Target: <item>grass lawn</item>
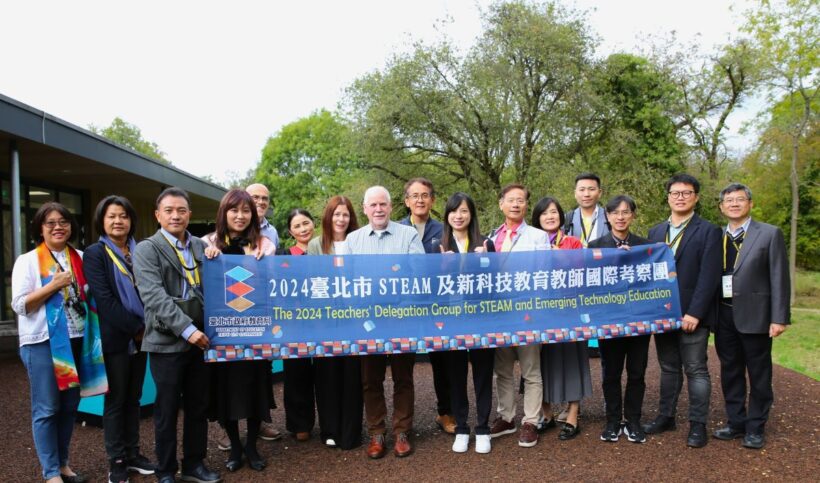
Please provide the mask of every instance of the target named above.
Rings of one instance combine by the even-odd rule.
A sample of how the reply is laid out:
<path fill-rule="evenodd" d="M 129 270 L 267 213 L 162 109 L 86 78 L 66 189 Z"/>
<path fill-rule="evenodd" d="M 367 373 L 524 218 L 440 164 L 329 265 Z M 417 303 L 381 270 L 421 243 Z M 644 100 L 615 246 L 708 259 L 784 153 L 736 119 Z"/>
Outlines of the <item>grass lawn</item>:
<path fill-rule="evenodd" d="M 792 325 L 780 336 L 773 341 L 773 362 L 806 375 L 816 380 L 820 380 L 820 310 L 804 309 L 794 307 L 792 311 Z"/>
<path fill-rule="evenodd" d="M 794 307 L 805 308 L 811 308 L 820 310 L 820 272 L 797 270 L 796 291 L 797 299 Z"/>

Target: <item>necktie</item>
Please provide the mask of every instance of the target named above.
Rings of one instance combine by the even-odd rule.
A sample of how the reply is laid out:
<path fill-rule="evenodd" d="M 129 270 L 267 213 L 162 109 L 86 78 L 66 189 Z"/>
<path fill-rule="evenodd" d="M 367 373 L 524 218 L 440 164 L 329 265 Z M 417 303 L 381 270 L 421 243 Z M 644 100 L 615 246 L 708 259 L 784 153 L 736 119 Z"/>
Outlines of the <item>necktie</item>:
<path fill-rule="evenodd" d="M 512 230 L 508 228 L 506 231 L 506 236 L 502 244 L 501 249 L 502 252 L 508 252 L 511 250 L 512 246 Z"/>

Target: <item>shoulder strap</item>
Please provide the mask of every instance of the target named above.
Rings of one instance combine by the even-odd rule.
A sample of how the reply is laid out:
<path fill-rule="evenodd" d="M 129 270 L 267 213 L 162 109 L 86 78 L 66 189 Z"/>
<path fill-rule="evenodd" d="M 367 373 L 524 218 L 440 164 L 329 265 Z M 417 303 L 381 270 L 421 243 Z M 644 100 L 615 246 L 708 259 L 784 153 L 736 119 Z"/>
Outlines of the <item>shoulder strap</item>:
<path fill-rule="evenodd" d="M 565 235 L 570 235 L 573 228 L 573 220 L 575 209 L 573 209 L 565 214 L 565 223 L 563 229 Z"/>

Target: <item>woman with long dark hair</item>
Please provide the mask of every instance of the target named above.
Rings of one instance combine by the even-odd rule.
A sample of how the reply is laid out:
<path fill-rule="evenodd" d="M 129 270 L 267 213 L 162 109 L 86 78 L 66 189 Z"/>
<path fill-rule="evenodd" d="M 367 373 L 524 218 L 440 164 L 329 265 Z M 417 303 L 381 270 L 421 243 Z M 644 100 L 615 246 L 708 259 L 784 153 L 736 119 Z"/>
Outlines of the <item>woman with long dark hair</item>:
<path fill-rule="evenodd" d="M 352 449 L 362 445 L 362 423 L 363 401 L 361 386 L 361 362 L 359 356 L 314 358 L 316 403 L 319 420 L 320 437 L 327 446 L 345 449 Z M 342 252 L 347 234 L 359 228 L 353 204 L 349 198 L 337 195 L 330 198 L 325 207 L 321 222 L 322 234 L 309 242 L 308 255 L 334 254 Z"/>
<path fill-rule="evenodd" d="M 271 361 L 243 361 L 216 364 L 212 370 L 211 399 L 210 407 L 211 419 L 217 419 L 224 428 L 231 442 L 231 447 L 226 467 L 232 473 L 243 466 L 243 452 L 252 470 L 261 471 L 267 466 L 257 450 L 256 444 L 261 421 L 270 422 L 270 410 L 275 406 L 273 401 Z M 273 251 L 273 242 L 260 234 L 255 202 L 245 190 L 233 189 L 224 195 L 219 206 L 216 219 L 216 231 L 202 238 L 208 246 L 204 253 L 209 259 L 222 254 L 257 256 L 258 258 Z M 238 423 L 240 419 L 247 419 L 247 436 L 244 448 L 240 439 Z"/>
<path fill-rule="evenodd" d="M 139 450 L 139 433 L 140 401 L 148 356 L 140 348 L 145 326 L 143 305 L 136 287 L 131 257 L 136 247 L 135 238 L 137 215 L 129 199 L 111 194 L 100 201 L 95 211 L 94 221 L 95 229 L 100 235 L 99 241 L 89 246 L 84 253 L 84 269 L 90 290 L 97 302 L 106 370 L 109 383 L 109 391 L 104 397 L 103 420 L 105 446 L 109 462 L 109 482 L 128 482 L 128 471 L 136 471 L 144 475 L 154 474 L 156 467 Z"/>
<path fill-rule="evenodd" d="M 456 434 L 452 450 L 460 453 L 468 451 L 470 428 L 468 424 L 469 404 L 467 385 L 468 361 L 472 366 L 476 405 L 476 435 L 475 452 L 488 454 L 491 450 L 491 442 L 489 422 L 492 400 L 492 386 L 495 350 L 486 348 L 454 351 L 446 353 L 450 371 L 452 407 L 456 421 Z M 445 204 L 443 233 L 441 244 L 441 252 L 446 254 L 453 253 L 495 252 L 494 242 L 481 235 L 475 204 L 467 194 L 459 192 L 452 195 Z"/>

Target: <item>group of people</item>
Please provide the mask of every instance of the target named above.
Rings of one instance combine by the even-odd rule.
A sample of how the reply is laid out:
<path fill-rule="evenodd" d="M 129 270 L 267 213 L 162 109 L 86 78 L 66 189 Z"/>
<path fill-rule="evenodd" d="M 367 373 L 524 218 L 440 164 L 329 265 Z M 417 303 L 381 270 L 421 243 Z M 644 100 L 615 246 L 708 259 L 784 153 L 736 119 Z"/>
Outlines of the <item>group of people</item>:
<path fill-rule="evenodd" d="M 175 481 L 177 470 L 177 417 L 183 409 L 181 481 L 220 482 L 220 474 L 206 467 L 208 420 L 218 421 L 224 433 L 218 446 L 230 453 L 225 468 L 234 472 L 245 464 L 259 472 L 266 466 L 256 447 L 257 439 L 276 439 L 282 435 L 269 425 L 274 402 L 270 361 L 245 361 L 205 365 L 203 352 L 210 344 L 204 330 L 201 260 L 227 254 L 251 256 L 346 254 L 441 254 L 606 248 L 624 249 L 652 243 L 666 243 L 674 253 L 682 313 L 682 330 L 654 335 L 661 373 L 658 417 L 643 426 L 641 420 L 650 335 L 599 340 L 606 422 L 599 439 L 615 443 L 623 433 L 633 443 L 675 428 L 677 403 L 685 374 L 689 397 L 689 447 L 704 447 L 711 386 L 706 360 L 709 331 L 714 331 L 729 424 L 712 432 L 717 439 L 743 438 L 743 446 L 762 449 L 768 412 L 773 400 L 771 342 L 789 323 L 789 281 L 782 233 L 776 227 L 751 220 L 752 196 L 747 186 L 733 183 L 720 192 L 720 208 L 729 223 L 722 229 L 696 215 L 700 183 L 688 174 L 675 175 L 665 184 L 671 216 L 651 228 L 646 239 L 630 231 L 638 209 L 632 197 L 618 194 L 601 207 L 602 185 L 598 176 L 586 172 L 575 179 L 576 208 L 566 214 L 557 198 L 540 198 L 527 219 L 530 193 L 523 184 L 510 184 L 502 189 L 497 200 L 505 222 L 484 237 L 473 198 L 456 192 L 445 202 L 442 223 L 430 217 L 437 196 L 430 180 L 415 177 L 405 184 L 403 198 L 410 215 L 397 222 L 391 220 L 392 198 L 383 186 L 368 187 L 361 204 L 368 223 L 360 227 L 353 202 L 343 195 L 330 198 L 320 219 L 321 235 L 315 236 L 315 219 L 303 208 L 290 211 L 286 230 L 295 243 L 281 248 L 278 233 L 265 217 L 271 202 L 268 190 L 259 184 L 228 192 L 220 202 L 214 232 L 200 239 L 187 232 L 192 210 L 186 191 L 167 187 L 156 200 L 157 233 L 136 243 L 136 211 L 127 199 L 112 194 L 98 204 L 93 222 L 101 238 L 82 253 L 68 243 L 78 226 L 68 210 L 57 202 L 43 204 L 31 221 L 39 246 L 16 260 L 12 274 L 13 309 L 19 315 L 20 353 L 30 380 L 33 435 L 44 478 L 51 483 L 85 481 L 69 467 L 68 449 L 81 391 L 91 365 L 86 348 L 101 343 L 108 383 L 103 419 L 110 482 L 127 482 L 129 470 L 154 475 L 163 483 Z M 569 440 L 579 435 L 581 403 L 593 390 L 586 342 L 430 352 L 439 427 L 454 435 L 453 452 L 467 452 L 470 443 L 468 369 L 471 364 L 475 399 L 475 452 L 490 453 L 492 439 L 517 432 L 520 447 L 533 447 L 543 432 L 560 426 L 557 439 Z M 393 382 L 392 449 L 398 458 L 412 454 L 415 353 L 284 360 L 284 398 L 286 429 L 298 440 L 309 440 L 318 413 L 319 437 L 328 446 L 349 449 L 362 445 L 362 412 L 368 435 L 366 455 L 381 459 L 387 451 L 384 382 L 388 361 Z M 139 403 L 147 362 L 157 386 L 154 414 L 156 464 L 141 454 L 139 438 Z M 494 378 L 498 403 L 496 420 L 490 422 Z M 523 416 L 516 425 L 516 397 L 523 392 Z M 238 423 L 246 420 L 247 433 L 243 443 Z M 521 380 L 513 378 L 516 360 L 520 366 Z M 625 392 L 620 380 L 626 367 Z"/>

